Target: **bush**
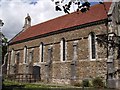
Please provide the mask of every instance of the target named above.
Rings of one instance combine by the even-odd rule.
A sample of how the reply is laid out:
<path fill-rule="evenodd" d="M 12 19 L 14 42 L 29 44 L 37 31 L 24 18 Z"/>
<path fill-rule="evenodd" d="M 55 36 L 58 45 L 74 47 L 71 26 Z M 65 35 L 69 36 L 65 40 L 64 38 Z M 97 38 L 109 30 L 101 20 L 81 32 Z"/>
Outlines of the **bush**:
<path fill-rule="evenodd" d="M 90 85 L 90 83 L 88 79 L 84 79 L 82 82 L 82 86 L 85 87 L 89 87 Z"/>
<path fill-rule="evenodd" d="M 81 87 L 80 86 L 82 85 L 78 82 L 76 82 L 76 84 L 75 82 L 73 86 Z"/>
<path fill-rule="evenodd" d="M 102 79 L 99 77 L 95 77 L 97 78 L 94 78 L 92 82 L 94 88 L 95 87 L 104 87 L 105 86 Z"/>

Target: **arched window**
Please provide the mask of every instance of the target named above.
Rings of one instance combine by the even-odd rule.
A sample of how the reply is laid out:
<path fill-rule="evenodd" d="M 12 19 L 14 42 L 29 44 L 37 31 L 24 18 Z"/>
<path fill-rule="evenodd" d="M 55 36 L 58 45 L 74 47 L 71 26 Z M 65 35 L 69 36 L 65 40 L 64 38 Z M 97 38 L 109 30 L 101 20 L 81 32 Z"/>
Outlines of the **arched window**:
<path fill-rule="evenodd" d="M 24 49 L 24 58 L 23 56 L 24 60 L 23 58 L 24 61 L 22 62 L 27 63 L 27 46 L 25 46 Z"/>
<path fill-rule="evenodd" d="M 95 33 L 91 32 L 89 35 L 89 43 L 90 55 L 90 59 L 92 60 L 96 59 L 96 51 L 95 38 L 95 36 L 96 38 Z"/>
<path fill-rule="evenodd" d="M 44 62 L 43 58 L 44 56 L 44 46 L 43 42 L 41 42 L 40 47 L 40 62 Z"/>
<path fill-rule="evenodd" d="M 30 53 L 29 51 L 29 62 L 30 64 L 33 60 L 34 49 L 31 49 Z"/>
<path fill-rule="evenodd" d="M 18 64 L 19 64 L 20 60 L 20 54 L 19 50 L 16 54 L 16 58 L 15 63 Z"/>
<path fill-rule="evenodd" d="M 60 47 L 61 55 L 61 61 L 65 61 L 66 59 L 66 43 L 64 38 L 62 38 L 61 43 L 61 49 Z"/>

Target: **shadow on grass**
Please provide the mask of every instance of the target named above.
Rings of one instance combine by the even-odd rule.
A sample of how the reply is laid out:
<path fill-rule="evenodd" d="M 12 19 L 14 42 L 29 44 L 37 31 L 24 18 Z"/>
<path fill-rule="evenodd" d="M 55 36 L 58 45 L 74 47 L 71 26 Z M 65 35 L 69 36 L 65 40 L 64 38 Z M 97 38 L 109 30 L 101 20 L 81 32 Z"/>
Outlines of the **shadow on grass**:
<path fill-rule="evenodd" d="M 23 90 L 23 89 L 25 85 L 13 85 L 7 86 L 3 85 L 2 88 L 2 90 L 18 90 L 16 89 L 21 90 L 22 89 Z"/>

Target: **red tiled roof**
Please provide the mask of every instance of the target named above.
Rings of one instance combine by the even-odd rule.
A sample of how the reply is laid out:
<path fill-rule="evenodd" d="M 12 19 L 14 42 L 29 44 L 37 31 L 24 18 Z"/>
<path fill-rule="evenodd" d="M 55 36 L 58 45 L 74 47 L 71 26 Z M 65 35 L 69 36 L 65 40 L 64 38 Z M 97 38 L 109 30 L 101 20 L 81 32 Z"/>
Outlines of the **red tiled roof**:
<path fill-rule="evenodd" d="M 36 36 L 45 34 L 51 32 L 52 32 L 66 28 L 72 27 L 75 26 L 84 24 L 97 21 L 102 20 L 106 18 L 107 18 L 107 16 L 103 5 L 101 4 L 96 4 L 98 5 L 91 6 L 89 11 L 88 11 L 85 13 L 78 12 L 80 13 L 78 14 L 75 12 L 53 19 L 46 22 L 45 22 L 32 26 L 23 32 L 18 35 L 11 41 L 9 42 L 12 43 L 18 41 L 19 41 L 29 38 Z M 109 9 L 111 4 L 110 2 L 106 2 L 105 5 L 108 12 Z"/>

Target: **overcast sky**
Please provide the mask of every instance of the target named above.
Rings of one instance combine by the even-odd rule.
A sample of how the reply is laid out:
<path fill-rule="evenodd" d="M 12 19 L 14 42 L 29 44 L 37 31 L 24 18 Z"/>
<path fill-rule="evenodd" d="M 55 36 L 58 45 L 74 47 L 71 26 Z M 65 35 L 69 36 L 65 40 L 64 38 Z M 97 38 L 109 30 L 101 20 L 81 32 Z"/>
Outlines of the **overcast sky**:
<path fill-rule="evenodd" d="M 65 14 L 64 12 L 56 12 L 55 10 L 55 6 L 54 2 L 53 2 L 50 0 L 0 0 L 0 19 L 2 19 L 4 23 L 4 27 L 3 25 L 2 30 L 3 33 L 9 40 L 14 37 L 17 33 L 21 31 L 24 24 L 24 19 L 27 15 L 28 12 L 31 17 L 32 21 L 32 25 L 33 25 L 49 20 Z"/>

